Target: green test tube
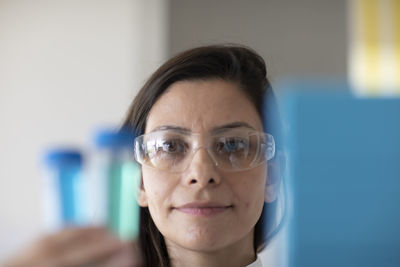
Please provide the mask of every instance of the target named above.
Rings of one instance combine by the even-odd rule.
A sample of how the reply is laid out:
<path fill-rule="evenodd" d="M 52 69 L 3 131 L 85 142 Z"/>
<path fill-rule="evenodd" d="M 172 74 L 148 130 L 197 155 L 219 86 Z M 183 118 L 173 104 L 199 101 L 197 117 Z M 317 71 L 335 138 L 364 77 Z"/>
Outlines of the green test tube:
<path fill-rule="evenodd" d="M 97 133 L 96 142 L 97 146 L 102 158 L 101 165 L 102 175 L 106 176 L 100 179 L 106 183 L 105 189 L 106 223 L 108 228 L 122 240 L 133 240 L 137 238 L 139 230 L 139 208 L 136 198 L 139 190 L 141 174 L 138 164 L 134 161 L 133 150 L 133 135 L 127 131 L 122 131 L 102 130 Z"/>

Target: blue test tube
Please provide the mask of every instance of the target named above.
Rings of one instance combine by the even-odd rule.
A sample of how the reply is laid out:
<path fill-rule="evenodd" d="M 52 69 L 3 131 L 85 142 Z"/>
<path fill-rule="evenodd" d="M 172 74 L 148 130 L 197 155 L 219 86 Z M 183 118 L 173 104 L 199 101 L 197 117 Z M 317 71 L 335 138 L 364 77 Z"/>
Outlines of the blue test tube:
<path fill-rule="evenodd" d="M 44 163 L 46 172 L 45 179 L 45 195 L 46 201 L 45 206 L 47 207 L 46 212 L 48 227 L 57 229 L 71 225 L 79 225 L 84 223 L 83 182 L 83 158 L 80 151 L 72 149 L 50 149 L 45 155 Z"/>

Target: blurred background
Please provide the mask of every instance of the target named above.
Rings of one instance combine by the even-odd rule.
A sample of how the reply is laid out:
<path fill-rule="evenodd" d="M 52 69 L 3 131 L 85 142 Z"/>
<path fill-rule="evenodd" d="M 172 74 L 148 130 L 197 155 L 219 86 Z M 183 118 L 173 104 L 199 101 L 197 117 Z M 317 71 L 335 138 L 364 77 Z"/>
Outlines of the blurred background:
<path fill-rule="evenodd" d="M 0 261 L 40 235 L 42 230 L 41 219 L 41 196 L 39 164 L 41 154 L 46 147 L 61 144 L 85 146 L 90 142 L 90 134 L 96 125 L 120 124 L 131 101 L 148 76 L 167 58 L 185 49 L 200 45 L 225 42 L 239 43 L 252 47 L 264 57 L 272 83 L 283 77 L 311 75 L 345 77 L 347 73 L 347 0 L 309 0 L 255 0 L 249 1 L 235 0 L 74 0 L 0 0 Z M 282 267 L 281 237 L 278 237 L 262 255 L 263 260 Z"/>

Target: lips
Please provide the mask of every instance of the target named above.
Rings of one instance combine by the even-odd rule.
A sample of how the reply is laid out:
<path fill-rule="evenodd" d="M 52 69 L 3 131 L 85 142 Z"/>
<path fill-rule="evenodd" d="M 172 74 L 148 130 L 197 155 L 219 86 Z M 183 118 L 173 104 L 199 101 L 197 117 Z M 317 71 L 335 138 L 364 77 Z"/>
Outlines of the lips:
<path fill-rule="evenodd" d="M 230 205 L 226 205 L 217 203 L 202 203 L 194 202 L 192 203 L 188 203 L 184 205 L 173 208 L 176 210 L 183 213 L 195 216 L 210 216 L 219 214 L 229 210 L 234 206 Z"/>

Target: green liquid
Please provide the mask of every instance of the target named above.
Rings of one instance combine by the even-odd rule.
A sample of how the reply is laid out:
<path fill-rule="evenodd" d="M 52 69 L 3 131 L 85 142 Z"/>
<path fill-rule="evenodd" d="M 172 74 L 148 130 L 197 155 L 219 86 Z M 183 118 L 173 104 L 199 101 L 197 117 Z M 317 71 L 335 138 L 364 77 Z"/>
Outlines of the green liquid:
<path fill-rule="evenodd" d="M 139 191 L 140 181 L 140 169 L 136 164 L 131 162 L 125 163 L 113 162 L 110 167 L 108 178 L 108 227 L 122 240 L 132 240 L 137 238 L 139 230 L 139 207 L 137 203 L 136 197 Z"/>

